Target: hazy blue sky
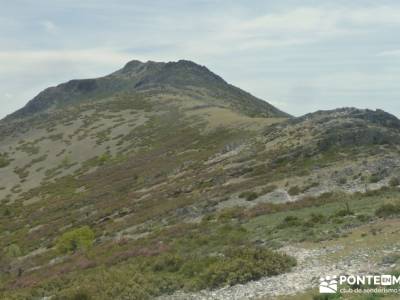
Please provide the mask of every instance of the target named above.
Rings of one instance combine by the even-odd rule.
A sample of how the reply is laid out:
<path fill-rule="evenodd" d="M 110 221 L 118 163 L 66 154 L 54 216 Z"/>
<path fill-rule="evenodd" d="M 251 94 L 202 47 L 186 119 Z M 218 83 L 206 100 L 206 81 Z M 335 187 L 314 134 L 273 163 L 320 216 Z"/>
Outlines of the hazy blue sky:
<path fill-rule="evenodd" d="M 344 106 L 354 106 L 364 108 L 382 108 L 400 117 L 400 1 L 344 0 L 325 1 L 265 0 L 248 1 L 216 0 L 171 0 L 165 1 L 111 0 L 0 0 L 0 118 L 22 106 L 42 89 L 70 79 L 102 76 L 115 70 L 131 59 L 163 61 L 186 59 L 205 65 L 231 83 L 240 87 L 290 113 L 298 115 L 319 109 L 326 109 Z"/>

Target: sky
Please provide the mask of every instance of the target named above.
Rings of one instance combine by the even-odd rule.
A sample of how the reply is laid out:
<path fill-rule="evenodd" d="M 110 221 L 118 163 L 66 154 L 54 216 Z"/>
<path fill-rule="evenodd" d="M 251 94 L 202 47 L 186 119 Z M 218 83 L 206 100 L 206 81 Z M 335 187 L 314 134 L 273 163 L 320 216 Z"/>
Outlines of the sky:
<path fill-rule="evenodd" d="M 0 0 L 0 118 L 20 108 L 43 89 L 73 79 L 99 77 L 115 71 L 131 60 L 175 61 L 181 59 L 187 59 L 206 66 L 229 82 L 293 115 L 297 116 L 317 110 L 349 106 L 374 109 L 380 108 L 400 117 L 400 0 L 302 0 L 167 0 L 78 0 Z"/>

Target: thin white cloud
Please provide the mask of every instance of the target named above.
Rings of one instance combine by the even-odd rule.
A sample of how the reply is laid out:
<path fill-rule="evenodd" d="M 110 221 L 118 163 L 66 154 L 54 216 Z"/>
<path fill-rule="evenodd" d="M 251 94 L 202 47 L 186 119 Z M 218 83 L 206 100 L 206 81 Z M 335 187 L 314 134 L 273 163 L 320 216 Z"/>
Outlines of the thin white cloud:
<path fill-rule="evenodd" d="M 391 50 L 383 51 L 377 54 L 377 56 L 388 57 L 396 57 L 400 56 L 400 49 L 395 49 L 397 50 Z"/>
<path fill-rule="evenodd" d="M 331 74 L 325 74 L 322 76 L 311 81 L 310 83 L 322 90 L 334 90 L 338 92 L 354 91 L 355 92 L 366 92 L 398 90 L 398 83 L 400 79 L 400 73 L 396 72 L 383 71 L 374 73 L 370 72 L 358 72 L 355 71 L 351 72 L 338 72 Z"/>
<path fill-rule="evenodd" d="M 190 40 L 184 44 L 184 50 L 193 51 L 197 54 L 206 53 L 210 55 L 215 54 L 221 55 L 237 50 L 256 50 L 305 44 L 311 43 L 328 38 L 332 38 L 359 33 L 360 29 L 348 25 L 355 19 L 359 23 L 367 19 L 367 12 L 372 15 L 372 11 L 367 10 L 359 14 L 344 10 L 340 8 L 333 9 L 329 8 L 319 8 L 305 7 L 301 8 L 292 9 L 281 12 L 273 12 L 255 17 L 243 16 L 232 16 L 225 18 L 207 18 L 203 20 L 204 24 L 203 29 L 208 32 L 204 37 L 198 36 L 196 40 Z"/>
<path fill-rule="evenodd" d="M 207 52 L 217 54 L 229 53 L 232 49 L 247 50 L 255 50 L 311 43 L 331 38 L 355 35 L 378 29 L 369 25 L 382 26 L 393 24 L 400 24 L 400 7 L 374 7 L 350 9 L 338 6 L 339 7 L 304 7 L 292 9 L 281 12 L 273 12 L 255 17 L 232 16 L 224 19 L 206 19 L 205 27 L 217 28 L 200 41 L 196 41 L 194 46 L 189 48 L 198 50 L 197 44 L 210 45 L 200 49 Z"/>
<path fill-rule="evenodd" d="M 374 25 L 372 24 L 381 25 L 389 25 L 400 24 L 400 17 L 399 19 L 400 11 L 400 6 L 374 6 L 372 7 L 355 9 L 347 13 L 345 18 L 349 20 L 355 24 L 364 25 Z"/>
<path fill-rule="evenodd" d="M 79 65 L 79 64 L 90 65 L 88 64 L 110 65 L 114 66 L 119 64 L 123 64 L 132 59 L 132 56 L 126 53 L 111 49 L 93 48 L 94 49 L 71 50 L 52 50 L 34 51 L 36 50 L 28 51 L 0 51 L 0 64 L 2 67 L 1 73 L 19 72 L 23 70 L 29 71 L 30 70 L 37 72 L 37 69 L 31 69 L 33 65 L 41 66 L 41 68 L 45 68 L 46 64 L 63 63 L 67 63 Z"/>
<path fill-rule="evenodd" d="M 257 33 L 261 31 L 272 33 L 276 32 L 283 33 L 283 32 L 292 33 L 315 32 L 316 30 L 327 31 L 332 31 L 336 29 L 337 15 L 337 11 L 327 11 L 323 9 L 313 8 L 300 8 L 291 10 L 280 13 L 271 13 L 252 19 L 243 21 L 235 25 L 235 29 L 240 32 L 252 33 Z"/>
<path fill-rule="evenodd" d="M 49 20 L 45 20 L 40 23 L 43 27 L 46 32 L 49 33 L 53 34 L 57 32 L 58 31 L 58 27 L 55 24 L 55 23 Z"/>

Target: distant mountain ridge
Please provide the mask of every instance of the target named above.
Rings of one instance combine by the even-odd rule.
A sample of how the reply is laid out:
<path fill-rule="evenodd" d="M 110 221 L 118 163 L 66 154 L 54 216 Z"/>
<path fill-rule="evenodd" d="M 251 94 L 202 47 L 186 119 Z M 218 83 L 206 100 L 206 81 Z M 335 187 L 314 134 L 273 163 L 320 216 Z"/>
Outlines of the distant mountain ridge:
<path fill-rule="evenodd" d="M 54 87 L 50 87 L 41 92 L 35 97 L 23 108 L 6 117 L 6 119 L 11 119 L 27 117 L 37 113 L 44 112 L 49 109 L 69 104 L 73 102 L 92 100 L 95 98 L 101 98 L 109 96 L 119 92 L 141 92 L 154 89 L 205 89 L 216 97 L 221 99 L 224 103 L 250 116 L 273 117 L 289 117 L 289 114 L 283 112 L 266 102 L 234 86 L 229 84 L 219 76 L 215 74 L 206 68 L 191 61 L 183 60 L 166 63 L 149 61 L 145 63 L 135 60 L 129 62 L 121 69 L 109 75 L 93 79 L 88 79 L 72 80 Z"/>

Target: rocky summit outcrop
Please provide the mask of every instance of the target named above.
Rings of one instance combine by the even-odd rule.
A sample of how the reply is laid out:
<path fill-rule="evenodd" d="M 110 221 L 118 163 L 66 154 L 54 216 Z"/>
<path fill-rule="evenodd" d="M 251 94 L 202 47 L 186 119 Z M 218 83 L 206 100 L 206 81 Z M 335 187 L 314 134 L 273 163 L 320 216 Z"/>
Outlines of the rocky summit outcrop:
<path fill-rule="evenodd" d="M 339 149 L 343 150 L 358 147 L 365 147 L 377 145 L 400 145 L 400 120 L 388 113 L 381 110 L 376 110 L 349 108 L 334 109 L 336 110 L 320 111 L 304 115 L 270 127 L 266 130 L 265 137 L 267 143 L 273 143 L 283 150 L 282 154 L 290 155 L 293 157 L 311 157 L 333 149 Z"/>

